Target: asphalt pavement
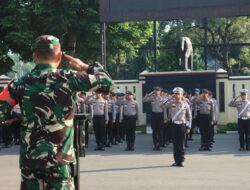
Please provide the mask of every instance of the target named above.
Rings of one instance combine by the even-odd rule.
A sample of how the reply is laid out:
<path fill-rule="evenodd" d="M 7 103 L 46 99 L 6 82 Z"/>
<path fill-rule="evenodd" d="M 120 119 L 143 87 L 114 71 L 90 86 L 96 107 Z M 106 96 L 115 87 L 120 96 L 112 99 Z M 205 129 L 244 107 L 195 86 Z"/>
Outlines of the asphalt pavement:
<path fill-rule="evenodd" d="M 238 139 L 238 134 L 217 134 L 215 138 L 216 142 L 212 151 L 198 151 L 200 144 L 200 135 L 194 135 L 194 140 L 189 142 L 189 147 L 186 152 L 185 168 L 171 167 L 173 161 L 172 148 L 172 143 L 161 151 L 152 151 L 152 139 L 151 135 L 137 134 L 136 139 L 135 151 L 131 152 L 125 151 L 125 142 L 102 151 L 94 151 L 95 145 L 94 136 L 90 136 L 89 146 L 86 151 L 86 157 L 80 159 L 80 180 L 81 190 L 174 190 L 250 190 L 250 151 L 238 151 L 239 146 Z M 20 181 L 20 171 L 18 167 L 18 156 L 19 146 L 13 146 L 10 148 L 0 150 L 0 190 L 15 190 L 19 189 Z"/>

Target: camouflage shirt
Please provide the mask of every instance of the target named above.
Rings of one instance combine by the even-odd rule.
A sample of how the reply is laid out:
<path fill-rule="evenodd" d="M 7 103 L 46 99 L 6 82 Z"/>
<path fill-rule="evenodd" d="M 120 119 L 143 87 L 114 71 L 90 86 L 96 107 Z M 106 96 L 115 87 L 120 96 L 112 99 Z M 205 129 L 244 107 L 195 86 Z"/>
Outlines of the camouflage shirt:
<path fill-rule="evenodd" d="M 33 70 L 20 79 L 13 82 L 9 85 L 10 96 L 20 104 L 22 119 L 21 135 L 20 160 L 20 168 L 38 169 L 43 168 L 47 168 L 76 162 L 75 157 L 73 143 L 74 130 L 73 125 L 74 112 L 75 107 L 74 98 L 77 91 L 86 91 L 98 84 L 102 84 L 102 81 L 93 81 L 93 75 L 88 75 L 83 72 L 78 72 L 70 70 L 66 71 L 53 68 L 50 64 L 37 64 Z"/>

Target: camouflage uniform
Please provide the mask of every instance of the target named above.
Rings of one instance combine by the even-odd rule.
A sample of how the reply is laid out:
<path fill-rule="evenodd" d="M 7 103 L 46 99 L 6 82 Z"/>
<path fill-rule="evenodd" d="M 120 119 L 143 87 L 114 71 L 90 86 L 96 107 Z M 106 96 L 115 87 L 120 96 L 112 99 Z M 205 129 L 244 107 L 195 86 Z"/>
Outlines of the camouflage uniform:
<path fill-rule="evenodd" d="M 20 165 L 22 176 L 21 189 L 26 190 L 30 189 L 34 190 L 39 189 L 66 189 L 74 189 L 74 185 L 73 181 L 71 168 L 76 162 L 73 144 L 73 139 L 74 133 L 73 122 L 75 105 L 74 101 L 76 92 L 89 90 L 91 88 L 102 85 L 109 87 L 112 82 L 110 78 L 105 75 L 97 77 L 94 75 L 88 75 L 84 72 L 79 72 L 71 70 L 61 70 L 53 68 L 51 64 L 43 63 L 39 63 L 32 71 L 21 78 L 12 82 L 8 87 L 10 98 L 14 100 L 20 104 L 22 119 L 22 126 L 20 130 L 20 139 L 21 143 L 20 150 Z M 51 44 L 55 44 L 55 41 L 51 41 Z"/>

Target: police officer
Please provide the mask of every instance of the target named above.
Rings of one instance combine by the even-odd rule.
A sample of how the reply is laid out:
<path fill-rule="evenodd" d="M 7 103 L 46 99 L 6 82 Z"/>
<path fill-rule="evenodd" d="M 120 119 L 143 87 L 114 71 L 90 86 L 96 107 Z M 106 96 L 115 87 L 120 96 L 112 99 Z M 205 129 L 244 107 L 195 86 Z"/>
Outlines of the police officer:
<path fill-rule="evenodd" d="M 125 150 L 128 151 L 134 151 L 135 135 L 136 124 L 137 126 L 139 123 L 139 117 L 138 104 L 134 99 L 133 94 L 131 91 L 127 91 L 126 94 L 126 100 L 119 100 L 115 103 L 118 105 L 123 105 L 123 122 L 125 126 L 126 130 L 126 140 L 127 146 Z"/>
<path fill-rule="evenodd" d="M 121 143 L 124 141 L 125 141 L 125 137 L 126 131 L 124 123 L 122 119 L 123 117 L 123 105 L 121 105 L 115 104 L 119 106 L 120 113 L 119 122 L 119 135 L 118 142 Z M 117 101 L 126 100 L 125 95 L 125 94 L 121 92 L 122 93 L 118 93 L 117 96 Z"/>
<path fill-rule="evenodd" d="M 170 121 L 170 120 L 169 116 L 168 118 L 169 112 L 168 108 L 164 107 L 163 108 L 164 118 L 163 135 L 163 143 L 162 147 L 167 147 L 168 143 L 172 142 L 172 132 L 171 128 L 172 124 Z M 161 96 L 162 96 L 163 100 L 163 102 L 167 101 L 168 100 L 170 96 L 170 92 L 168 90 L 164 90 L 164 91 Z"/>
<path fill-rule="evenodd" d="M 102 91 L 99 89 L 97 89 L 96 92 L 95 97 L 93 97 L 94 95 L 86 97 L 85 103 L 88 105 L 91 105 L 91 107 L 93 114 L 93 127 L 95 135 L 97 147 L 96 146 L 95 150 L 99 150 L 104 151 L 105 149 L 106 142 L 105 133 L 105 128 L 108 123 L 109 119 L 108 114 L 108 104 L 107 100 L 104 99 L 102 95 Z"/>
<path fill-rule="evenodd" d="M 114 118 L 112 128 L 113 126 L 113 138 L 112 143 L 113 145 L 117 145 L 119 141 L 119 125 L 121 117 L 120 112 L 121 114 L 121 106 L 116 105 L 117 97 L 115 93 L 113 92 L 111 92 L 111 98 L 114 104 Z"/>
<path fill-rule="evenodd" d="M 90 106 L 85 103 L 86 97 L 86 93 L 82 91 L 82 92 L 79 93 L 79 97 L 81 98 L 80 105 L 81 113 L 85 114 L 86 115 L 86 119 L 84 121 L 84 125 L 85 145 L 86 149 L 88 147 L 89 137 L 89 124 L 92 119 Z"/>
<path fill-rule="evenodd" d="M 171 165 L 173 166 L 184 167 L 185 151 L 185 141 L 186 133 L 190 132 L 192 117 L 190 107 L 188 103 L 184 100 L 183 95 L 184 91 L 182 87 L 177 87 L 173 89 L 174 96 L 173 94 L 172 98 L 165 102 L 164 101 L 164 106 L 169 108 L 170 112 L 170 115 L 173 127 L 173 134 L 174 160 L 175 162 Z"/>
<path fill-rule="evenodd" d="M 217 125 L 218 121 L 219 112 L 218 111 L 218 104 L 216 99 L 214 98 L 213 97 L 213 92 L 211 91 L 209 91 L 209 97 L 213 103 L 214 109 L 215 121 L 212 125 L 211 132 L 211 142 L 212 144 L 216 141 L 214 139 L 215 133 L 215 126 Z"/>
<path fill-rule="evenodd" d="M 74 186 L 72 174 L 72 164 L 76 162 L 73 144 L 73 137 L 74 130 L 73 126 L 74 112 L 74 98 L 77 91 L 84 91 L 101 86 L 109 87 L 113 85 L 111 80 L 106 74 L 101 67 L 94 67 L 86 65 L 80 60 L 65 54 L 64 57 L 68 60 L 70 65 L 79 71 L 67 70 L 61 70 L 57 69 L 62 59 L 62 55 L 59 39 L 50 35 L 42 35 L 36 39 L 35 49 L 33 54 L 33 58 L 36 63 L 35 67 L 32 71 L 21 78 L 13 81 L 6 87 L 0 95 L 0 99 L 6 101 L 12 108 L 17 102 L 20 105 L 22 117 L 20 154 L 21 182 L 20 190 L 44 190 L 49 189 L 58 190 L 63 189 L 74 190 Z"/>
<path fill-rule="evenodd" d="M 108 103 L 108 114 L 109 120 L 106 126 L 106 132 L 105 136 L 106 138 L 106 147 L 111 147 L 113 143 L 113 124 L 115 121 L 115 115 L 116 117 L 115 110 L 115 101 L 111 99 L 109 91 L 108 93 L 105 93 L 103 97 L 104 97 L 104 98 Z"/>
<path fill-rule="evenodd" d="M 201 95 L 196 97 L 191 102 L 199 106 L 199 114 L 197 117 L 199 118 L 197 118 L 199 122 L 198 123 L 201 135 L 201 146 L 199 150 L 202 151 L 204 150 L 211 151 L 212 146 L 211 139 L 211 130 L 212 126 L 215 122 L 215 118 L 213 101 L 209 98 L 209 92 L 207 89 L 203 89 Z"/>
<path fill-rule="evenodd" d="M 250 148 L 250 144 L 249 140 L 250 136 L 250 102 L 249 102 L 247 94 L 248 90 L 246 89 L 241 89 L 240 92 L 240 96 L 237 97 L 231 101 L 230 100 L 229 106 L 232 107 L 236 107 L 236 108 L 238 112 L 238 122 L 239 138 L 240 146 L 239 151 L 248 150 L 249 152 Z"/>
<path fill-rule="evenodd" d="M 163 106 L 163 102 L 164 98 L 161 95 L 161 88 L 157 86 L 156 86 L 152 92 L 148 94 L 147 93 L 143 99 L 143 102 L 150 102 L 152 106 L 151 121 L 151 125 L 153 133 L 153 140 L 154 146 L 153 150 L 161 150 L 161 146 L 163 146 L 163 135 L 164 119 Z"/>
<path fill-rule="evenodd" d="M 88 128 L 86 131 L 86 127 L 85 124 L 88 116 L 86 111 L 88 106 L 84 103 L 84 101 L 86 97 L 86 93 L 84 92 L 78 92 L 76 98 L 76 110 L 75 112 L 79 114 L 84 114 L 86 117 L 83 119 L 78 119 L 74 121 L 74 125 L 79 127 L 81 134 L 80 132 L 79 140 L 81 144 L 80 148 L 82 148 L 84 152 L 84 150 L 87 144 L 88 147 Z"/>
<path fill-rule="evenodd" d="M 193 96 L 190 99 L 191 104 L 192 116 L 192 124 L 190 132 L 190 140 L 193 140 L 192 137 L 193 134 L 195 129 L 196 129 L 196 133 L 198 133 L 199 129 L 198 126 L 199 120 L 198 122 L 199 114 L 199 106 L 196 104 L 192 103 L 194 99 L 198 98 L 200 94 L 200 90 L 199 88 L 195 88 L 193 92 Z"/>

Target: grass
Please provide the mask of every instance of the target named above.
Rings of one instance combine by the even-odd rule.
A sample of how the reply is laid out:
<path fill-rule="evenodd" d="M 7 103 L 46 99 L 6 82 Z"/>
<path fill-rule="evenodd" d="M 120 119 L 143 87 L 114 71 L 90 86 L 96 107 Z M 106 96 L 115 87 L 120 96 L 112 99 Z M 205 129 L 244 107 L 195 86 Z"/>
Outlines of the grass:
<path fill-rule="evenodd" d="M 218 128 L 217 132 L 220 133 L 226 133 L 226 131 L 237 131 L 238 130 L 237 127 L 237 123 L 229 123 L 225 125 L 219 125 Z"/>

